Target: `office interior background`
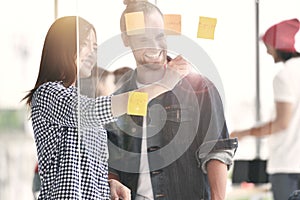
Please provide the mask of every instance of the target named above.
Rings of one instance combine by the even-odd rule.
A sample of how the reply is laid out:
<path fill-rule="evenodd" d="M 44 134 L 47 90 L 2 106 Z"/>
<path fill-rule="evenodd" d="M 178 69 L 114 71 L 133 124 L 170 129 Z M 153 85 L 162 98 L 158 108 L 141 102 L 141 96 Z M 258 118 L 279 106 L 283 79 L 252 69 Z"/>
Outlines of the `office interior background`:
<path fill-rule="evenodd" d="M 285 19 L 296 18 L 300 19 L 300 0 L 226 0 L 148 0 L 158 6 L 164 14 L 181 14 L 181 35 L 187 38 L 204 50 L 213 63 L 219 80 L 229 131 L 247 128 L 270 119 L 275 116 L 272 87 L 272 80 L 275 74 L 283 65 L 274 63 L 272 57 L 267 54 L 265 47 L 259 38 L 270 26 Z M 99 47 L 112 39 L 120 37 L 119 21 L 121 13 L 125 7 L 122 0 L 111 0 L 107 1 L 93 0 L 13 0 L 7 1 L 1 0 L 0 19 L 1 24 L 0 39 L 1 46 L 0 51 L 1 62 L 0 75 L 0 200 L 28 200 L 33 199 L 31 188 L 35 163 L 37 159 L 35 146 L 27 108 L 21 100 L 34 85 L 36 80 L 44 39 L 50 26 L 56 18 L 69 15 L 78 15 L 90 21 L 96 28 Z M 258 140 L 250 137 L 240 142 L 234 159 L 253 159 L 259 155 L 263 160 L 268 158 L 268 138 Z M 217 22 L 213 39 L 198 38 L 197 33 L 200 16 L 216 18 Z M 125 66 L 134 67 L 135 65 L 132 55 L 128 53 L 117 57 L 105 66 L 109 71 Z M 232 191 L 229 187 L 228 194 Z M 179 37 L 175 35 L 169 38 Z"/>

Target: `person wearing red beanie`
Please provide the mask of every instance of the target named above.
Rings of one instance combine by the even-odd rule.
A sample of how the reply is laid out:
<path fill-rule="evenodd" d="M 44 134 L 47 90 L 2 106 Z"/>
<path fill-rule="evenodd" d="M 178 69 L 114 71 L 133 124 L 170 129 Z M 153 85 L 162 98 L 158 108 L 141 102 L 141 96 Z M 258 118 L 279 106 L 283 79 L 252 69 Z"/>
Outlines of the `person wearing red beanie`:
<path fill-rule="evenodd" d="M 274 119 L 261 125 L 245 130 L 239 131 L 235 131 L 230 134 L 231 137 L 238 137 L 240 140 L 246 136 L 252 136 L 259 137 L 269 135 L 269 154 L 267 170 L 272 187 L 272 191 L 274 200 L 283 200 L 288 199 L 291 194 L 296 190 L 300 188 L 300 161 L 299 157 L 300 149 L 300 78 L 300 54 L 295 47 L 295 36 L 299 31 L 300 23 L 298 19 L 294 18 L 280 22 L 270 27 L 261 38 L 267 48 L 267 53 L 273 57 L 275 63 L 283 62 L 284 66 L 274 77 L 273 84 L 274 99 L 276 108 L 276 115 Z"/>
<path fill-rule="evenodd" d="M 269 28 L 263 36 L 262 39 L 265 44 L 279 50 L 286 52 L 296 52 L 295 45 L 295 36 L 299 29 L 300 24 L 298 19 L 294 18 L 295 19 L 286 20 L 274 25 Z"/>

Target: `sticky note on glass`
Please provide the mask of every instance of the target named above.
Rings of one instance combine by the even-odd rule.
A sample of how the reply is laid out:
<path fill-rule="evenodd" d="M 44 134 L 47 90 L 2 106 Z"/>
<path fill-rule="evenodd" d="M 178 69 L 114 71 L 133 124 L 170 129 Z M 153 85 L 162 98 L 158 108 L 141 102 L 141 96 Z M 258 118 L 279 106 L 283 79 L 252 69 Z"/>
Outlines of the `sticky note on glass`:
<path fill-rule="evenodd" d="M 217 19 L 216 18 L 202 17 L 200 15 L 199 20 L 198 31 L 197 36 L 198 38 L 213 39 L 214 39 L 214 34 L 217 21 Z"/>
<path fill-rule="evenodd" d="M 132 35 L 141 34 L 145 32 L 145 28 L 144 13 L 142 12 L 132 12 L 130 13 L 126 13 L 125 16 L 125 20 L 127 35 Z"/>
<path fill-rule="evenodd" d="M 180 35 L 181 33 L 181 15 L 177 14 L 165 14 L 164 17 L 164 24 L 165 34 L 170 35 Z"/>
<path fill-rule="evenodd" d="M 140 92 L 129 92 L 128 105 L 127 110 L 127 114 L 131 115 L 146 116 L 147 112 L 148 97 L 148 93 Z"/>

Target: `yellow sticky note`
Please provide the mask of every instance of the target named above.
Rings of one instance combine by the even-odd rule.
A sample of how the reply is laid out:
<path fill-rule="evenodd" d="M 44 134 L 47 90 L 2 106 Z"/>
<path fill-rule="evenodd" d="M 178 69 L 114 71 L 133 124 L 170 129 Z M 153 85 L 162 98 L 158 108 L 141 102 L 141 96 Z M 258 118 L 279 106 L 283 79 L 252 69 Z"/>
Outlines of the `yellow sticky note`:
<path fill-rule="evenodd" d="M 217 19 L 216 18 L 202 17 L 200 15 L 199 20 L 198 31 L 197 36 L 198 38 L 213 39 L 214 39 L 214 34 L 217 21 Z"/>
<path fill-rule="evenodd" d="M 129 92 L 128 105 L 127 110 L 127 114 L 131 115 L 146 116 L 147 112 L 148 97 L 148 93 L 140 92 Z"/>
<path fill-rule="evenodd" d="M 132 13 L 127 13 L 125 14 L 125 18 L 126 30 L 128 35 L 132 35 L 141 34 L 145 32 L 145 26 L 144 17 L 144 13 L 142 12 L 130 12 Z"/>
<path fill-rule="evenodd" d="M 180 35 L 181 33 L 181 15 L 177 14 L 165 14 L 164 17 L 164 25 L 165 33 L 168 35 Z"/>

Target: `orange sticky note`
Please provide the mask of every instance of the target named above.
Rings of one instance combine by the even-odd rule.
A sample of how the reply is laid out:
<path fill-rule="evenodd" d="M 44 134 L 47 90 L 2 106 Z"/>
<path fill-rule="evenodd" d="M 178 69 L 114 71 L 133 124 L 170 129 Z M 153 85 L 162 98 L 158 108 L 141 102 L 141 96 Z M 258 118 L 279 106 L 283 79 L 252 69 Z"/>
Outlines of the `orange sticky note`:
<path fill-rule="evenodd" d="M 164 17 L 164 25 L 165 33 L 168 35 L 180 35 L 181 33 L 181 15 L 177 14 L 165 14 Z"/>
<path fill-rule="evenodd" d="M 213 39 L 214 39 L 214 34 L 217 21 L 217 19 L 216 18 L 202 17 L 200 15 L 199 20 L 198 31 L 197 36 L 198 38 Z"/>
<path fill-rule="evenodd" d="M 129 92 L 128 105 L 127 110 L 127 114 L 131 115 L 146 116 L 147 112 L 148 97 L 148 93 L 140 92 Z"/>
<path fill-rule="evenodd" d="M 145 32 L 145 26 L 144 17 L 144 13 L 142 12 L 133 12 L 129 13 L 126 13 L 125 16 L 126 30 L 128 35 L 132 35 L 141 34 Z"/>

